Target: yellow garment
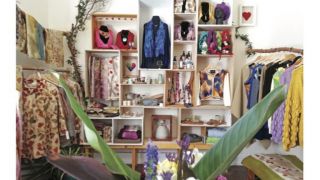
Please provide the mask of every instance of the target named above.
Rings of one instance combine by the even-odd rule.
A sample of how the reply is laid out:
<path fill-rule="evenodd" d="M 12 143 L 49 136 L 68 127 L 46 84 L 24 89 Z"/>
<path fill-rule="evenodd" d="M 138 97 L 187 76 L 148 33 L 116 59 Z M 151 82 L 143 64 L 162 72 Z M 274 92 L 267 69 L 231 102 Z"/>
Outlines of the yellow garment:
<path fill-rule="evenodd" d="M 287 151 L 291 148 L 297 146 L 295 145 L 299 145 L 303 146 L 303 66 L 300 66 L 293 71 L 287 98 L 286 101 L 286 105 L 284 117 L 283 128 L 283 137 L 282 139 L 283 149 Z"/>

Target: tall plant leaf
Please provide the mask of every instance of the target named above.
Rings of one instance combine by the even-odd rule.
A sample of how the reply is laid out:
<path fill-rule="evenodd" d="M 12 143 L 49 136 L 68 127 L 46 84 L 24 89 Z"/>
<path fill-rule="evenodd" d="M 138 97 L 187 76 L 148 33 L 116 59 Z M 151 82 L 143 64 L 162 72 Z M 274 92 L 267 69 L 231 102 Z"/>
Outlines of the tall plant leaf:
<path fill-rule="evenodd" d="M 228 131 L 219 141 L 216 145 L 211 148 L 197 164 L 192 170 L 198 179 L 205 180 L 209 180 L 214 179 L 221 174 L 229 167 L 232 162 L 242 150 L 262 127 L 278 107 L 285 99 L 285 86 L 280 86 L 268 94 L 262 101 L 257 104 L 252 108 L 233 125 Z"/>
<path fill-rule="evenodd" d="M 58 79 L 59 80 L 59 84 L 65 91 L 71 106 L 76 115 L 80 118 L 84 126 L 86 139 L 91 146 L 92 147 L 101 154 L 103 162 L 106 166 L 113 174 L 117 174 L 125 176 L 128 179 L 135 180 L 139 180 L 140 178 L 140 173 L 137 173 L 139 172 L 133 170 L 123 162 L 119 156 L 107 145 L 102 138 L 97 132 L 92 122 L 89 118 L 88 116 L 83 110 L 80 105 L 75 98 L 63 79 L 57 73 L 53 73 Z"/>

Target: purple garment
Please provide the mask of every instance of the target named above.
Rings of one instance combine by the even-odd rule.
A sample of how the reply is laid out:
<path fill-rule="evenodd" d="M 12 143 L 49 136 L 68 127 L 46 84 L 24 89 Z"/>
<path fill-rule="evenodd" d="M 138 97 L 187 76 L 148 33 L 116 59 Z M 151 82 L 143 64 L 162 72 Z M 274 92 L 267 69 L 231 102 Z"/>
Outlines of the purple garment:
<path fill-rule="evenodd" d="M 282 133 L 285 108 L 285 100 L 278 108 L 273 115 L 272 120 L 271 128 L 272 132 L 272 136 L 271 140 L 276 143 L 279 144 L 282 142 Z M 287 89 L 287 91 L 290 84 L 292 72 L 294 70 L 295 66 L 293 65 L 286 69 L 286 71 L 281 75 L 280 80 L 280 84 L 282 85 L 286 85 Z"/>

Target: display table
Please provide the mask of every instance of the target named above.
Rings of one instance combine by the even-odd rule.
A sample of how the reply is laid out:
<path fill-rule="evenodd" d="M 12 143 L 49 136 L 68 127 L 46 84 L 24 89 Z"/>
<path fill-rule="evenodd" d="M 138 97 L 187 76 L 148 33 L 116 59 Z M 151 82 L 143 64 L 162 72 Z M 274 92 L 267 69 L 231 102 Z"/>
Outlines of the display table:
<path fill-rule="evenodd" d="M 131 152 L 131 160 L 132 168 L 134 169 L 137 164 L 137 153 L 140 151 L 146 150 L 148 141 L 149 140 L 145 139 L 143 145 L 109 145 L 112 149 L 116 151 L 123 150 Z M 158 149 L 161 150 L 175 150 L 177 151 L 181 148 L 177 145 L 176 140 L 172 140 L 174 141 L 153 141 L 154 144 L 157 145 Z M 210 149 L 213 145 L 214 144 L 193 143 L 191 143 L 189 147 L 191 149 L 197 148 L 200 150 L 206 150 Z M 90 145 L 82 145 L 85 151 L 85 155 L 88 156 L 92 153 L 93 150 Z"/>

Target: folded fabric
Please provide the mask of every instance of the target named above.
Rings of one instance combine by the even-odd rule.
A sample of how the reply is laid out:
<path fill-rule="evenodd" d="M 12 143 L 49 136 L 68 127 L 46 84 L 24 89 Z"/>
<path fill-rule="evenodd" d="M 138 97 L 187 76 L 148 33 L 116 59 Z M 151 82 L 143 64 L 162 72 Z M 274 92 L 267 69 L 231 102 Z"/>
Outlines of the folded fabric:
<path fill-rule="evenodd" d="M 210 137 L 214 137 L 221 138 L 225 134 L 227 130 L 224 128 L 210 128 L 212 129 L 208 129 L 208 136 Z"/>
<path fill-rule="evenodd" d="M 216 144 L 220 139 L 221 138 L 213 137 L 207 137 L 206 142 L 206 143 L 211 144 Z"/>

